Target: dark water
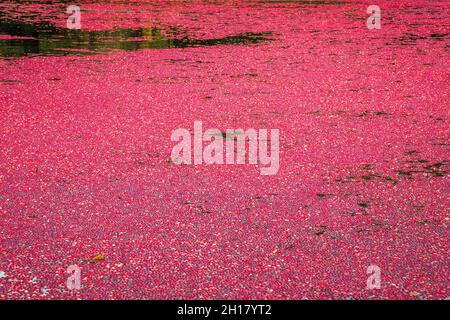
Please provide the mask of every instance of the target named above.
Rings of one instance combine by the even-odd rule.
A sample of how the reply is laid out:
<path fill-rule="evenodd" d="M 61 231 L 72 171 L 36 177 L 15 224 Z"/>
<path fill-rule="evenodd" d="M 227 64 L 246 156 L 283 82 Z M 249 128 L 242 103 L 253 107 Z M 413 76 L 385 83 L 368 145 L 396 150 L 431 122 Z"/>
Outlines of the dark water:
<path fill-rule="evenodd" d="M 86 55 L 111 52 L 117 50 L 124 50 L 129 51 L 145 49 L 179 48 L 203 46 L 226 45 L 244 45 L 257 43 L 270 40 L 271 33 L 245 33 L 221 38 L 205 39 L 192 39 L 184 32 L 174 27 L 169 27 L 165 29 L 155 27 L 134 29 L 130 28 L 116 28 L 112 30 L 97 31 L 81 30 L 74 30 L 59 28 L 48 22 L 26 23 L 14 21 L 0 23 L 0 34 L 27 38 L 0 40 L 0 56 L 7 57 L 17 57 L 31 55 L 67 55 L 71 54 Z"/>

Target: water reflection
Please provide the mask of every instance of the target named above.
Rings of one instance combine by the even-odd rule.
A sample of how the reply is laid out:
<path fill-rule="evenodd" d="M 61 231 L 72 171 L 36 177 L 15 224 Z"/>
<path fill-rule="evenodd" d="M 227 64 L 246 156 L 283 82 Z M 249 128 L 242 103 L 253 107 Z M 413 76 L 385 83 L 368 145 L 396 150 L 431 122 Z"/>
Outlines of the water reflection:
<path fill-rule="evenodd" d="M 245 45 L 270 40 L 270 33 L 247 33 L 215 39 L 192 39 L 180 30 L 171 26 L 165 29 L 153 27 L 136 29 L 128 28 L 116 28 L 112 30 L 93 31 L 85 30 L 74 30 L 59 28 L 48 22 L 25 23 L 15 22 L 2 22 L 0 26 L 0 56 L 7 57 L 18 57 L 30 55 L 67 55 L 71 54 L 88 55 L 111 52 L 117 50 L 125 50 L 129 51 L 145 49 L 179 48 L 201 46 L 226 45 Z M 1 35 L 4 35 L 3 41 Z"/>

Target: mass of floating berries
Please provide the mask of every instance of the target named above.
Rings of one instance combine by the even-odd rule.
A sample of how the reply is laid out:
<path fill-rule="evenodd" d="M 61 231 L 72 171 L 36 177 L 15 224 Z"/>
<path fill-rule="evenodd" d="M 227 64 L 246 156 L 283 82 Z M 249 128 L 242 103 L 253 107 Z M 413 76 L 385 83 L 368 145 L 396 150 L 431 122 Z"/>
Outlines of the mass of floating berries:
<path fill-rule="evenodd" d="M 0 3 L 0 299 L 440 299 L 448 297 L 449 147 L 448 99 L 449 15 L 445 2 L 378 0 L 382 13 L 382 29 L 367 30 L 367 1 L 192 1 L 115 1 L 81 2 L 82 30 L 66 30 L 66 2 L 22 3 L 12 0 Z M 202 120 L 204 128 L 280 128 L 280 171 L 274 176 L 261 176 L 256 165 L 178 165 L 168 161 L 173 145 L 169 135 L 177 128 L 191 128 L 195 120 Z M 367 290 L 367 269 L 372 264 L 381 269 L 381 289 Z M 78 265 L 81 271 L 81 290 L 69 290 L 66 284 L 70 265 Z"/>

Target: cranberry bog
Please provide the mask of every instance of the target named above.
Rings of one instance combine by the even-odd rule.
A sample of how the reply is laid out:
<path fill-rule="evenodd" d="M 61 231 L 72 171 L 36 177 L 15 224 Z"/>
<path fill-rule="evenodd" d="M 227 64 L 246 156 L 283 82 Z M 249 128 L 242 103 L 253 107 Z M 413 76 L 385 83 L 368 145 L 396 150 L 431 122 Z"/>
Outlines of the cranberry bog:
<path fill-rule="evenodd" d="M 0 8 L 0 299 L 444 299 L 448 297 L 449 153 L 449 1 L 303 1 L 297 0 L 193 1 L 73 1 L 80 9 L 81 28 L 69 28 L 67 1 L 1 1 Z M 261 174 L 261 162 L 240 164 L 176 163 L 171 155 L 176 142 L 170 136 L 181 127 L 195 139 L 195 123 L 202 122 L 201 134 L 212 128 L 219 129 L 211 134 L 229 141 L 226 129 L 278 129 L 279 166 L 274 174 Z M 381 8 L 381 28 L 369 29 L 366 23 L 372 3 Z M 77 289 L 67 285 L 71 269 L 79 276 Z M 369 286 L 372 275 L 379 276 L 374 288 Z"/>

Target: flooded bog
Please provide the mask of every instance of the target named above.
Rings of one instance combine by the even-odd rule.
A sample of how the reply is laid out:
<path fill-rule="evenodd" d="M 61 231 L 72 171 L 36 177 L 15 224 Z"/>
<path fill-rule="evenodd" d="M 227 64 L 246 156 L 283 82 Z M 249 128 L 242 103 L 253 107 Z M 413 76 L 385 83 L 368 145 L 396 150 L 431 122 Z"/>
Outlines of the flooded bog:
<path fill-rule="evenodd" d="M 449 12 L 447 1 L 378 1 L 379 13 L 368 11 L 369 1 L 285 1 L 277 0 L 219 1 L 8 1 L 0 2 L 0 299 L 443 299 L 448 297 L 449 120 L 448 115 Z M 228 128 L 244 134 L 227 135 Z M 261 174 L 271 165 L 275 170 Z M 196 132 L 196 122 L 203 126 Z"/>

